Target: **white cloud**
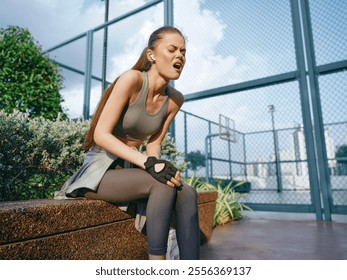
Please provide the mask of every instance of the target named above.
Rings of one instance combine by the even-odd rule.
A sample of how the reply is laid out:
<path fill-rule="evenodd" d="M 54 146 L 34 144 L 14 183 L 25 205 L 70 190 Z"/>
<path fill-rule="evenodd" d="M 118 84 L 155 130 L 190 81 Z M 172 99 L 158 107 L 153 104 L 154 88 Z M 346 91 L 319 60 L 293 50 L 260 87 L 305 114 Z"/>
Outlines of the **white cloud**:
<path fill-rule="evenodd" d="M 64 101 L 62 104 L 63 108 L 68 108 L 68 111 L 66 112 L 70 118 L 77 118 L 82 116 L 83 114 L 83 98 L 84 94 L 83 89 L 80 84 L 77 84 L 73 86 L 62 90 L 61 93 L 64 99 Z M 96 86 L 95 86 L 91 88 L 90 103 L 90 114 L 92 115 L 100 99 L 101 95 L 101 91 L 100 87 Z"/>
<path fill-rule="evenodd" d="M 48 7 L 51 9 L 53 9 L 57 7 L 57 4 L 60 2 L 57 0 L 52 0 L 48 1 L 44 0 L 35 0 L 31 1 L 35 3 L 31 3 L 34 5 L 36 4 L 40 6 L 41 8 Z"/>
<path fill-rule="evenodd" d="M 137 7 L 139 7 L 145 4 L 147 2 L 143 0 L 118 0 L 116 1 L 109 1 L 110 6 L 109 7 L 109 19 L 111 19 L 128 12 Z"/>
<path fill-rule="evenodd" d="M 35 0 L 31 1 L 23 0 L 2 0 L 0 12 L 0 26 L 5 27 L 8 25 L 18 25 L 27 28 L 45 49 L 50 47 L 79 34 L 103 22 L 103 18 L 104 11 L 102 2 L 96 1 L 87 9 L 83 9 L 84 0 L 51 0 L 47 1 L 43 0 Z"/>
<path fill-rule="evenodd" d="M 225 36 L 226 26 L 219 14 L 205 9 L 201 9 L 200 0 L 187 1 L 177 1 L 177 24 L 184 26 L 183 32 L 188 35 L 187 54 L 187 62 L 186 67 L 179 81 L 176 82 L 177 87 L 185 93 L 190 93 L 203 90 L 241 82 L 246 80 L 256 69 L 266 70 L 267 62 L 264 58 L 254 53 L 248 53 L 241 59 L 232 54 L 221 54 L 218 50 L 218 45 L 224 40 L 226 40 Z"/>
<path fill-rule="evenodd" d="M 112 80 L 123 72 L 127 70 L 133 66 L 139 57 L 143 49 L 146 47 L 148 39 L 150 35 L 159 24 L 161 17 L 158 16 L 159 13 L 154 13 L 155 16 L 151 19 L 144 22 L 138 23 L 141 24 L 141 28 L 137 28 L 136 32 L 132 33 L 132 36 L 128 37 L 123 51 L 124 52 L 115 53 L 111 59 L 112 62 L 110 72 L 108 76 Z"/>

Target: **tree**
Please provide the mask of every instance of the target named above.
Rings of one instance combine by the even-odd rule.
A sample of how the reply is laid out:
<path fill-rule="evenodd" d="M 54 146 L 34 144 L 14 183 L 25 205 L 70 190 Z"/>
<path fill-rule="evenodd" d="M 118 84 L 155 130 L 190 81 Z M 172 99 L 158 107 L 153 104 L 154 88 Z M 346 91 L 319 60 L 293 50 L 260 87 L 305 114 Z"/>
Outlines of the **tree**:
<path fill-rule="evenodd" d="M 347 175 L 347 145 L 343 145 L 338 147 L 337 151 L 335 157 L 336 155 L 337 166 L 339 176 L 340 175 Z"/>
<path fill-rule="evenodd" d="M 185 160 L 189 162 L 188 167 L 194 171 L 195 171 L 200 167 L 205 167 L 206 163 L 205 162 L 205 155 L 202 154 L 201 151 L 197 150 L 198 151 L 193 151 L 187 154 L 186 158 L 187 159 Z"/>
<path fill-rule="evenodd" d="M 20 111 L 29 113 L 30 117 L 34 117 L 41 116 L 48 119 L 55 119 L 60 112 L 65 118 L 61 104 L 63 100 L 59 92 L 62 87 L 62 76 L 57 65 L 50 60 L 47 55 L 43 55 L 41 47 L 34 39 L 28 30 L 17 26 L 8 26 L 10 27 L 0 29 L 0 108 L 6 112 L 11 113 L 15 109 Z"/>

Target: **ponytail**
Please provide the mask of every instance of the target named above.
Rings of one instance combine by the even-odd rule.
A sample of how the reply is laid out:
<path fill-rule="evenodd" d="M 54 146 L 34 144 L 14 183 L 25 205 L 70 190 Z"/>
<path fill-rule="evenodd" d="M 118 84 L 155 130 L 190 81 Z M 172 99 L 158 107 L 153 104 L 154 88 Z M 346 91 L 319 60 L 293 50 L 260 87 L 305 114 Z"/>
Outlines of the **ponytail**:
<path fill-rule="evenodd" d="M 94 132 L 102 111 L 108 99 L 111 94 L 114 87 L 119 77 L 117 77 L 114 81 L 103 93 L 96 110 L 92 118 L 91 122 L 90 127 L 86 136 L 85 142 L 82 147 L 82 149 L 86 150 L 90 149 L 94 144 L 95 146 L 94 136 Z"/>
<path fill-rule="evenodd" d="M 133 70 L 137 70 L 142 72 L 143 71 L 147 72 L 151 67 L 151 63 L 147 58 L 147 50 L 150 48 L 146 47 L 142 52 L 138 60 L 135 64 L 131 69 Z"/>

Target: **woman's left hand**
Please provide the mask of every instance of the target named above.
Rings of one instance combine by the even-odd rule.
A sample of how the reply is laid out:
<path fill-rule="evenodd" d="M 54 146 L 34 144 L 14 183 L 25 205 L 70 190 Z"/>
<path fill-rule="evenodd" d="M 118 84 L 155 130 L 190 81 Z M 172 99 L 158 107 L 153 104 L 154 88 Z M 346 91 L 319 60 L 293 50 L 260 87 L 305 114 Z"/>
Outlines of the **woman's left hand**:
<path fill-rule="evenodd" d="M 168 185 L 172 187 L 173 187 L 181 188 L 183 186 L 182 183 L 180 172 L 181 171 L 177 171 L 174 177 L 173 176 L 169 182 L 168 180 Z"/>

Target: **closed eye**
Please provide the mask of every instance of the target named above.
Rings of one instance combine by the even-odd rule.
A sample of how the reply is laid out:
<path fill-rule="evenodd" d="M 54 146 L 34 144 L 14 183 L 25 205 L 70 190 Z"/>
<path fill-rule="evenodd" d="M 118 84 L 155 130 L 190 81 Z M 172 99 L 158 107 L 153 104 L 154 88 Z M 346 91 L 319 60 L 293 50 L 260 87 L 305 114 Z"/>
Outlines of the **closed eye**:
<path fill-rule="evenodd" d="M 173 45 L 171 45 L 169 49 L 168 48 L 169 52 L 173 53 L 174 52 L 179 48 Z M 180 50 L 181 53 L 184 57 L 186 54 L 186 49 L 184 48 Z"/>

